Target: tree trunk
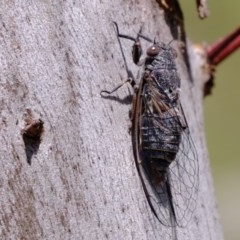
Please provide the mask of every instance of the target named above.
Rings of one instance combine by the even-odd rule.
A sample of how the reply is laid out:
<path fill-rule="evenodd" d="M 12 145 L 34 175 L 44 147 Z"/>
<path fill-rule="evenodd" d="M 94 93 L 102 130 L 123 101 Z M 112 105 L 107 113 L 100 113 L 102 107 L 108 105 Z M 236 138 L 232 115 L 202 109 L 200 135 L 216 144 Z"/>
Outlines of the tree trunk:
<path fill-rule="evenodd" d="M 32 2 L 6 2 L 1 4 L 1 36 L 0 95 L 1 102 L 0 137 L 2 145 L 0 152 L 1 175 L 0 180 L 1 195 L 0 239 L 172 239 L 174 234 L 180 239 L 222 239 L 221 230 L 215 200 L 206 147 L 203 125 L 203 84 L 207 77 L 203 70 L 204 61 L 190 43 L 184 43 L 185 37 L 179 9 L 161 8 L 156 1 L 121 1 L 43 1 L 37 0 Z M 142 25 L 144 34 L 152 38 L 156 37 L 165 43 L 175 39 L 171 44 L 178 52 L 177 64 L 182 83 L 181 99 L 198 153 L 200 182 L 196 209 L 190 222 L 186 227 L 173 229 L 162 225 L 157 221 L 148 206 L 134 162 L 131 141 L 128 112 L 132 105 L 125 99 L 131 90 L 126 87 L 121 88 L 112 99 L 102 99 L 99 92 L 103 89 L 110 89 L 126 79 L 126 73 L 114 30 L 112 21 L 117 21 L 121 31 L 134 37 Z M 131 42 L 123 41 L 125 54 L 131 69 L 136 72 L 138 68 L 131 63 Z"/>

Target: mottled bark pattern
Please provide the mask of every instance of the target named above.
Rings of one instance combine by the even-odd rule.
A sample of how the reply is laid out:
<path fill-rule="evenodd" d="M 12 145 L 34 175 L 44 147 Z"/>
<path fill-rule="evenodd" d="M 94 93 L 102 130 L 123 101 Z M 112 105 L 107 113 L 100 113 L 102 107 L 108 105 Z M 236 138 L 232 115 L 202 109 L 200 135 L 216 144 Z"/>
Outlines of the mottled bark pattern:
<path fill-rule="evenodd" d="M 131 239 L 172 239 L 173 229 L 162 225 L 156 220 L 147 204 L 134 162 L 132 151 L 131 137 L 128 132 L 129 90 L 122 88 L 113 99 L 103 99 L 100 95 L 101 89 L 111 89 L 127 77 L 112 24 L 116 20 L 120 27 L 132 35 L 137 32 L 144 22 L 143 32 L 165 43 L 173 41 L 171 45 L 177 52 L 176 66 L 182 82 L 181 100 L 198 152 L 200 166 L 199 170 L 200 182 L 196 210 L 193 215 L 192 220 L 185 228 L 175 228 L 177 240 L 198 239 L 222 239 L 215 201 L 206 148 L 203 125 L 202 96 L 203 81 L 206 77 L 202 71 L 202 59 L 198 57 L 190 43 L 182 43 L 181 32 L 174 22 L 166 22 L 164 11 L 155 0 L 111 1 L 62 1 L 34 0 L 36 1 L 5 1 L 1 3 L 0 18 L 0 136 L 1 147 L 0 152 L 0 189 L 1 193 L 0 204 L 0 239 Z M 28 161 L 22 131 L 26 127 L 25 116 L 27 109 L 31 109 L 34 119 L 44 121 L 44 128 L 38 148 L 31 157 L 31 166 Z M 179 47 L 183 45 L 187 47 L 194 81 L 190 81 L 188 68 Z M 125 52 L 131 52 L 131 43 L 124 41 Z M 138 70 L 134 66 L 130 66 L 133 71 Z M 132 61 L 130 55 L 126 59 Z"/>

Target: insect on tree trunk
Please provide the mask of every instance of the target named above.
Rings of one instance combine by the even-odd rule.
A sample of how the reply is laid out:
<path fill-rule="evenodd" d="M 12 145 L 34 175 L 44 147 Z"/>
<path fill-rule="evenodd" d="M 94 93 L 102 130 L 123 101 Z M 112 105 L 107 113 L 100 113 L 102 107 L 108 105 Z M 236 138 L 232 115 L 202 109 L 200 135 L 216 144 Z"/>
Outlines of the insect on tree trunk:
<path fill-rule="evenodd" d="M 173 1 L 173 8 L 164 8 L 155 1 L 60 1 L 56 3 L 49 1 L 35 1 L 31 4 L 22 2 L 13 4 L 2 3 L 0 20 L 1 32 L 0 98 L 1 102 L 0 113 L 1 165 L 0 186 L 1 192 L 0 209 L 0 239 L 6 239 L 179 239 L 222 239 L 221 229 L 217 212 L 205 141 L 203 125 L 203 86 L 208 77 L 203 71 L 204 59 L 185 38 L 181 13 L 177 3 Z M 172 41 L 171 45 L 177 52 L 176 64 L 181 81 L 181 100 L 198 154 L 199 164 L 199 187 L 195 210 L 190 221 L 186 227 L 165 227 L 158 222 L 148 206 L 135 165 L 130 134 L 128 113 L 131 108 L 132 88 L 123 87 L 109 99 L 100 98 L 100 90 L 114 87 L 127 78 L 126 71 L 111 21 L 117 21 L 122 30 L 134 38 L 142 25 L 145 35 L 165 43 Z M 131 54 L 131 43 L 126 40 L 123 44 L 124 53 L 131 69 L 137 77 L 139 68 L 132 63 Z"/>

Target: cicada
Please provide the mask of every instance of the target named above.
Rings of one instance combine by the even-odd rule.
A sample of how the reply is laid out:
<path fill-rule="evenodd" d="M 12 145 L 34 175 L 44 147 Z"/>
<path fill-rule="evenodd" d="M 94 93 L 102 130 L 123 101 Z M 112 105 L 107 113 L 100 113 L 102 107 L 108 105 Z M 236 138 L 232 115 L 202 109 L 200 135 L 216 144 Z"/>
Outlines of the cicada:
<path fill-rule="evenodd" d="M 117 37 L 123 57 L 128 76 L 128 80 L 111 91 L 101 91 L 101 94 L 111 94 L 128 82 L 135 88 L 133 99 L 131 121 L 132 119 L 132 137 L 133 151 L 136 165 L 149 206 L 156 217 L 164 226 L 185 226 L 190 219 L 196 204 L 198 185 L 198 164 L 197 153 L 193 141 L 191 137 L 189 128 L 180 100 L 180 80 L 177 70 L 175 59 L 177 55 L 176 51 L 170 46 L 171 42 L 167 44 L 154 41 L 142 35 L 140 30 L 136 38 L 119 33 L 118 25 L 114 22 L 116 29 Z M 121 43 L 120 38 L 124 38 L 134 41 L 132 52 L 133 62 L 139 66 L 142 50 L 140 38 L 144 39 L 152 44 L 146 51 L 146 56 L 143 60 L 142 65 L 142 73 L 138 85 L 132 73 L 128 68 Z"/>

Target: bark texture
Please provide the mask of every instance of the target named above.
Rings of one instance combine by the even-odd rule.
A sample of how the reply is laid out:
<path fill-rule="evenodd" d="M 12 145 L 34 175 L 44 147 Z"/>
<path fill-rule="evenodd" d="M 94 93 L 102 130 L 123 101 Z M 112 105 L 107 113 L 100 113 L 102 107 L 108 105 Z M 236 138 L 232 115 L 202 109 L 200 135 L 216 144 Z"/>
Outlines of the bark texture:
<path fill-rule="evenodd" d="M 85 1 L 66 1 L 36 0 L 34 1 L 6 1 L 1 4 L 0 25 L 0 140 L 1 144 L 0 155 L 0 239 L 7 239 L 152 239 L 172 239 L 175 233 L 178 240 L 185 239 L 218 240 L 222 238 L 215 200 L 206 147 L 203 124 L 203 85 L 208 76 L 203 70 L 204 59 L 196 52 L 190 43 L 184 44 L 184 33 L 179 18 L 170 17 L 172 9 L 162 9 L 156 1 L 138 0 L 126 1 L 122 0 L 114 1 L 101 0 Z M 113 26 L 111 21 L 117 21 L 122 32 L 135 36 L 141 26 L 144 22 L 144 33 L 152 38 L 156 37 L 165 43 L 174 39 L 172 44 L 178 53 L 177 63 L 182 82 L 181 97 L 186 116 L 188 120 L 199 156 L 199 168 L 200 184 L 196 210 L 191 222 L 184 228 L 173 229 L 162 226 L 155 218 L 148 207 L 135 166 L 131 144 L 131 137 L 128 132 L 130 103 L 126 98 L 132 89 L 124 87 L 116 93 L 117 98 L 107 99 L 100 98 L 100 90 L 112 88 L 127 78 Z M 131 65 L 131 43 L 124 40 L 124 47 L 130 67 L 136 72 L 136 66 Z M 183 50 L 187 46 L 188 54 Z M 192 74 L 188 74 L 191 66 Z"/>

